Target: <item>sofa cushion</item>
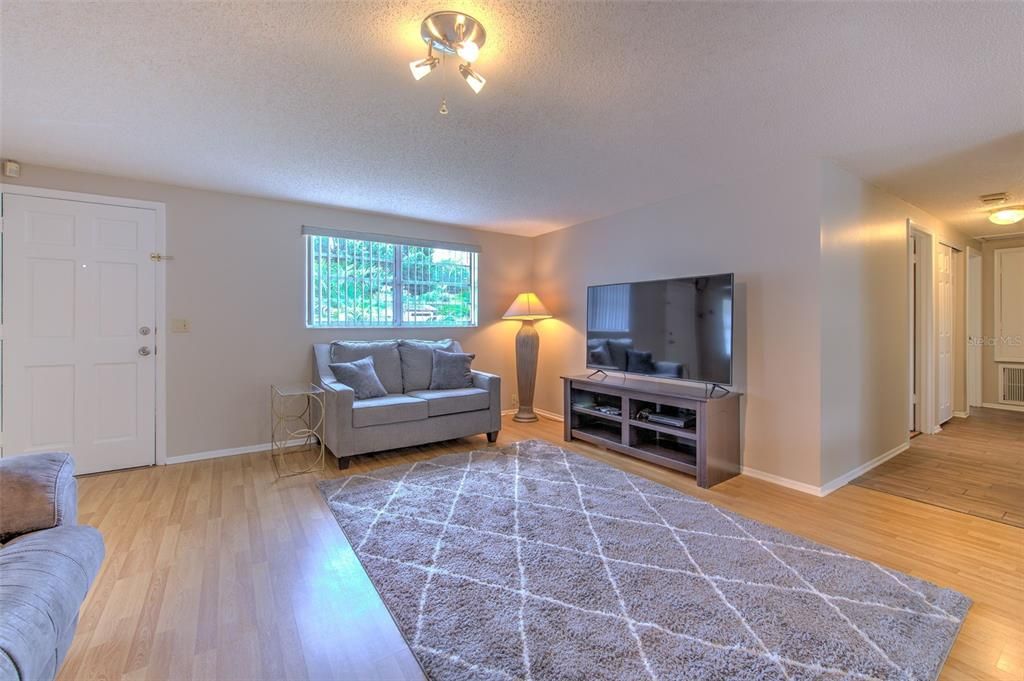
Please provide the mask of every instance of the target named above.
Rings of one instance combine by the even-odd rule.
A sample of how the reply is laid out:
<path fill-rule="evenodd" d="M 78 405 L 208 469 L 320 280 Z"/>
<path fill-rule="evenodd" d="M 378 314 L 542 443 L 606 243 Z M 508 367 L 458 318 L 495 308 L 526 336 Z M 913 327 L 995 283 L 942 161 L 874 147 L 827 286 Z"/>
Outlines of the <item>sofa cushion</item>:
<path fill-rule="evenodd" d="M 425 400 L 402 394 L 390 394 L 386 396 L 357 401 L 353 403 L 352 417 L 353 427 L 357 428 L 421 420 L 428 418 L 428 404 Z"/>
<path fill-rule="evenodd" d="M 387 395 L 387 391 L 382 384 L 374 369 L 374 361 L 372 355 L 353 362 L 342 362 L 330 364 L 330 368 L 339 382 L 352 388 L 356 400 L 380 397 Z"/>
<path fill-rule="evenodd" d="M 368 356 L 373 356 L 375 372 L 388 393 L 398 394 L 403 392 L 400 354 L 398 349 L 399 341 L 395 340 L 373 341 L 349 341 L 336 341 L 331 344 L 331 363 L 346 363 L 355 361 Z"/>
<path fill-rule="evenodd" d="M 24 535 L 0 547 L 0 648 L 19 671 L 22 679 L 52 678 L 57 669 L 59 654 L 75 625 L 79 609 L 102 562 L 104 552 L 102 536 L 94 527 L 65 525 Z"/>
<path fill-rule="evenodd" d="M 625 338 L 620 339 L 608 339 L 607 344 L 611 359 L 611 364 L 621 370 L 626 370 L 627 366 L 627 351 L 633 348 L 633 339 Z"/>
<path fill-rule="evenodd" d="M 435 349 L 433 353 L 433 366 L 429 390 L 447 390 L 473 387 L 471 364 L 476 354 L 449 352 Z"/>
<path fill-rule="evenodd" d="M 432 390 L 414 391 L 408 395 L 425 400 L 428 406 L 428 413 L 430 417 L 488 409 L 490 405 L 489 391 L 477 388 L 464 388 L 449 390 Z"/>
<path fill-rule="evenodd" d="M 408 393 L 413 391 L 429 389 L 431 379 L 433 363 L 433 350 L 438 349 L 449 352 L 460 352 L 461 348 L 455 340 L 448 339 L 438 341 L 402 340 L 399 345 L 404 392 Z"/>

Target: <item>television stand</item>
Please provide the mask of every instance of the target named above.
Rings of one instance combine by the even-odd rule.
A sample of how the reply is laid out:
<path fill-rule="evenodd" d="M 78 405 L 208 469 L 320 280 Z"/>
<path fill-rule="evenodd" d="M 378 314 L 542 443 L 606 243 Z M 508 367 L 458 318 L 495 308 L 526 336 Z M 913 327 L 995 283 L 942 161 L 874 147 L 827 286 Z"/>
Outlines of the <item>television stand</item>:
<path fill-rule="evenodd" d="M 726 394 L 714 397 L 715 387 L 709 391 L 684 385 L 625 377 L 621 383 L 609 384 L 586 375 L 562 376 L 564 387 L 564 436 L 566 441 L 577 439 L 696 476 L 699 487 L 710 487 L 740 473 L 739 400 L 741 394 L 716 386 Z"/>

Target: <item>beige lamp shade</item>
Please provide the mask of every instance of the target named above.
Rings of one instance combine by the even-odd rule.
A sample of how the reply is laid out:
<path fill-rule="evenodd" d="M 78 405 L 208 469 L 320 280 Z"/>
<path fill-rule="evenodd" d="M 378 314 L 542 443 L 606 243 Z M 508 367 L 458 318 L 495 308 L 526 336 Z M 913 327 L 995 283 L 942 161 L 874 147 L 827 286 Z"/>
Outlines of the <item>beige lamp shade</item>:
<path fill-rule="evenodd" d="M 528 321 L 545 319 L 553 317 L 535 294 L 531 292 L 527 292 L 519 294 L 503 316 L 503 319 L 510 320 L 519 320 Z"/>

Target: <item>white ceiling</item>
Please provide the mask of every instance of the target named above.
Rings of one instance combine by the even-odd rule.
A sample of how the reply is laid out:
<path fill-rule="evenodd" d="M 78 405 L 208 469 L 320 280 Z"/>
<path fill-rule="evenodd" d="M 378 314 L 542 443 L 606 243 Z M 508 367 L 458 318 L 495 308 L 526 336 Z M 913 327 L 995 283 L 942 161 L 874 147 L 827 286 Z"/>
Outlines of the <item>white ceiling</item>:
<path fill-rule="evenodd" d="M 727 177 L 741 166 L 790 158 L 827 158 L 973 234 L 993 234 L 976 196 L 1006 190 L 1024 200 L 1024 3 L 820 3 L 454 2 L 450 6 L 480 18 L 489 34 L 477 65 L 489 84 L 475 97 L 457 75 L 453 63 L 416 83 L 406 63 L 424 52 L 417 33 L 420 19 L 445 3 L 409 1 L 341 3 L 57 3 L 2 1 L 2 154 L 28 162 L 221 190 L 330 204 L 524 234 L 540 233 L 675 195 L 709 177 Z M 444 82 L 451 115 L 436 113 Z"/>

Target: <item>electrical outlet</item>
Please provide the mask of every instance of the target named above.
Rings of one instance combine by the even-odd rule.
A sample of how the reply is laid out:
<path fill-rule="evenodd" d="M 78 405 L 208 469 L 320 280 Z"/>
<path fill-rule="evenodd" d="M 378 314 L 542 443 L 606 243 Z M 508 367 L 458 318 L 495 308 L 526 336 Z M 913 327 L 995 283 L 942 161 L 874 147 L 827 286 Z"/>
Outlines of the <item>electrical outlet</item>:
<path fill-rule="evenodd" d="M 184 319 L 171 319 L 171 332 L 180 334 L 183 333 L 190 333 L 192 328 L 190 320 Z"/>

